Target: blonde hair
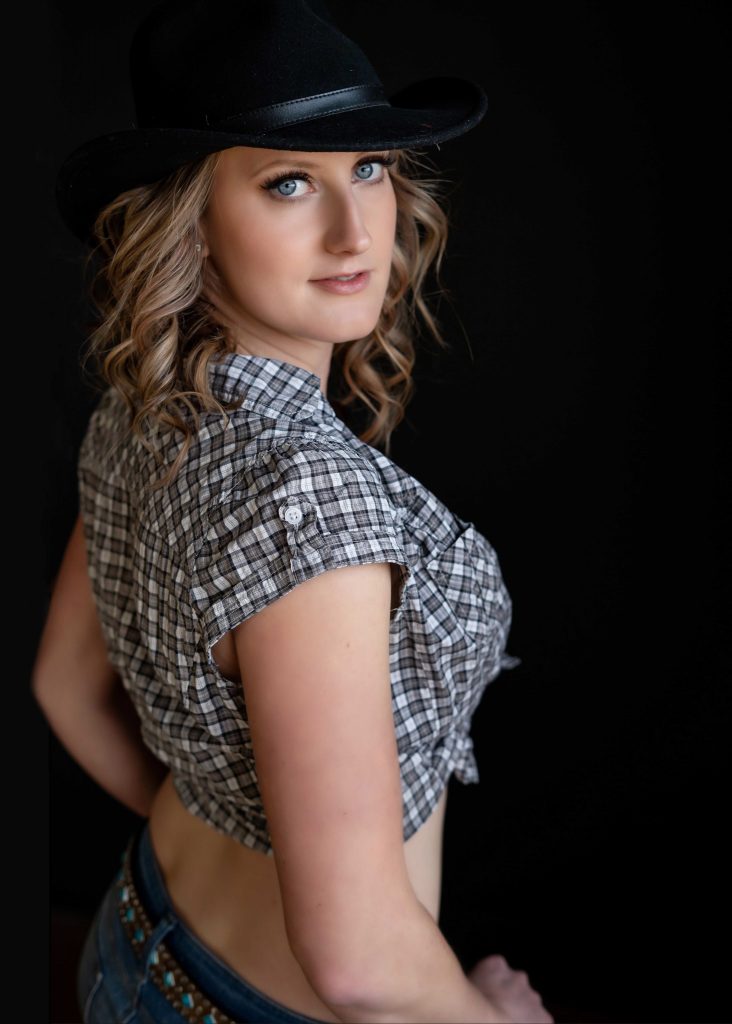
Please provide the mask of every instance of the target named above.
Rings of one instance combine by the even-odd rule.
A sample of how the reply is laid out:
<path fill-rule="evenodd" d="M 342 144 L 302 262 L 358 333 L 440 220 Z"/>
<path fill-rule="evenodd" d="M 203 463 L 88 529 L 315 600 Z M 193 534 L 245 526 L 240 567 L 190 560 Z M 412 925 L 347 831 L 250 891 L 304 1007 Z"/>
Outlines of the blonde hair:
<path fill-rule="evenodd" d="M 203 294 L 205 268 L 198 225 L 210 197 L 220 152 L 184 165 L 163 180 L 126 191 L 100 211 L 93 226 L 94 244 L 86 260 L 85 271 L 99 262 L 88 291 L 100 319 L 91 332 L 81 362 L 84 372 L 93 359 L 98 379 L 93 384 L 101 390 L 111 385 L 121 394 L 129 410 L 129 427 L 160 462 L 162 458 L 145 436 L 143 424 L 146 419 L 173 427 L 184 435 L 180 450 L 169 470 L 152 488 L 169 485 L 178 471 L 195 436 L 185 412 L 191 413 L 197 431 L 200 412 L 219 411 L 226 419 L 242 400 L 222 404 L 210 393 L 207 364 L 232 349 L 224 326 L 216 320 L 216 310 Z M 398 160 L 389 170 L 397 202 L 396 236 L 389 280 L 379 320 L 369 336 L 334 346 L 330 380 L 340 375 L 340 395 L 328 399 L 342 417 L 358 401 L 370 410 L 370 420 L 358 436 L 371 445 L 383 445 L 389 455 L 391 434 L 403 418 L 415 386 L 411 376 L 416 359 L 413 335 L 418 332 L 420 316 L 440 347 L 449 348 L 423 295 L 427 274 L 433 267 L 440 294 L 448 295 L 439 278 L 448 234 L 448 215 L 440 205 L 442 180 L 419 175 L 420 169 L 435 170 L 414 150 L 393 151 Z"/>

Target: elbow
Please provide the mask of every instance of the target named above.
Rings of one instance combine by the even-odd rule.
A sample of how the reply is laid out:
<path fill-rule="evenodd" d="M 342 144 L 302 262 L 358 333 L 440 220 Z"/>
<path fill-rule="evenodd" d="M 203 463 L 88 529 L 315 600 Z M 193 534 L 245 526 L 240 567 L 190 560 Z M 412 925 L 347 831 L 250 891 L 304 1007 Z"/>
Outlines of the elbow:
<path fill-rule="evenodd" d="M 286 921 L 286 930 L 290 948 L 309 984 L 318 997 L 327 1005 L 340 1001 L 347 988 L 343 985 L 344 973 L 333 953 L 333 948 L 330 942 L 325 944 L 310 930 L 296 935 Z M 329 937 L 332 943 L 334 936 L 332 931 Z"/>
<path fill-rule="evenodd" d="M 58 672 L 54 675 L 47 673 L 33 673 L 30 686 L 31 694 L 41 712 L 49 724 L 55 725 L 62 721 L 72 721 L 81 707 L 77 694 L 72 687 L 65 686 L 63 677 Z"/>
<path fill-rule="evenodd" d="M 305 962 L 299 961 L 311 987 L 320 999 L 340 1020 L 356 1020 L 368 1015 L 369 1020 L 375 1012 L 383 1022 L 404 1020 L 401 1016 L 391 1016 L 389 1009 L 402 994 L 396 992 L 396 978 L 393 985 L 382 987 L 367 971 L 355 969 L 353 964 L 343 968 L 331 967 L 321 964 L 316 967 L 307 964 L 307 957 Z"/>
<path fill-rule="evenodd" d="M 365 1013 L 375 1007 L 382 1007 L 399 998 L 406 979 L 395 977 L 395 965 L 403 960 L 407 950 L 419 948 L 423 939 L 424 915 L 429 916 L 410 889 L 380 906 L 372 899 L 370 907 L 354 905 L 348 914 L 325 915 L 319 927 L 315 927 L 311 915 L 307 926 L 299 930 L 288 928 L 288 937 L 292 951 L 309 983 L 321 1000 L 338 1014 L 339 1009 Z"/>
<path fill-rule="evenodd" d="M 339 1010 L 359 1008 L 363 1005 L 364 993 L 363 978 L 358 986 L 354 983 L 352 970 L 334 965 L 329 965 L 307 953 L 300 953 L 296 957 L 311 987 L 322 1002 L 338 1015 Z"/>
<path fill-rule="evenodd" d="M 38 672 L 34 672 L 31 677 L 30 688 L 31 694 L 37 704 L 44 712 L 48 704 L 50 698 L 51 688 L 45 676 Z"/>
<path fill-rule="evenodd" d="M 30 674 L 30 685 L 31 695 L 44 711 L 54 699 L 58 700 L 59 694 L 63 686 L 64 674 L 57 661 L 50 657 L 48 652 L 39 651 L 37 655 Z"/>
<path fill-rule="evenodd" d="M 31 695 L 39 712 L 46 724 L 58 737 L 63 727 L 63 723 L 74 719 L 74 707 L 70 701 L 65 701 L 60 697 L 58 687 L 47 679 L 33 677 L 31 681 Z"/>
<path fill-rule="evenodd" d="M 32 696 L 45 715 L 52 713 L 57 707 L 69 707 L 73 698 L 73 693 L 63 685 L 63 676 L 57 672 L 35 670 L 32 675 L 30 688 Z"/>
<path fill-rule="evenodd" d="M 297 959 L 311 987 L 321 1001 L 335 1012 L 338 1006 L 350 1006 L 353 1002 L 353 994 L 348 986 L 343 983 L 344 979 L 338 976 L 336 971 L 321 965 L 314 966 L 307 955 Z"/>

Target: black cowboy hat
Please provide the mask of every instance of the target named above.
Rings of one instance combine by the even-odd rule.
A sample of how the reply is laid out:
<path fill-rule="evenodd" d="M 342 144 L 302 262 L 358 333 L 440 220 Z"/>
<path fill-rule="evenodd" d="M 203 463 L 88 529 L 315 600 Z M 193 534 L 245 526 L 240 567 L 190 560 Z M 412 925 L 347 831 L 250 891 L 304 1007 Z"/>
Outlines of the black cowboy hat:
<path fill-rule="evenodd" d="M 130 73 L 138 126 L 92 139 L 71 152 L 57 171 L 56 198 L 64 222 L 79 239 L 88 242 L 96 214 L 123 191 L 164 178 L 185 163 L 234 145 L 305 151 L 361 151 L 432 145 L 465 133 L 479 123 L 486 111 L 488 99 L 479 84 L 455 77 L 432 77 L 410 84 L 388 98 L 377 73 L 361 49 L 334 25 L 322 0 L 166 0 L 154 8 L 137 28 L 130 47 Z"/>

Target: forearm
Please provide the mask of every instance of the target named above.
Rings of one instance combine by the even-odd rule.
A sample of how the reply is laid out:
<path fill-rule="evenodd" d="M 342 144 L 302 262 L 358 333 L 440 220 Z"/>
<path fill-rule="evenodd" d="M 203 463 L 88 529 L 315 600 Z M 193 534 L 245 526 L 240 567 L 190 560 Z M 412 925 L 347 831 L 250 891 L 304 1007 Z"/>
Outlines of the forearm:
<path fill-rule="evenodd" d="M 510 1021 L 467 978 L 458 959 L 429 912 L 415 898 L 413 908 L 397 918 L 392 918 L 372 946 L 380 952 L 361 967 L 362 984 L 352 980 L 339 990 L 331 988 L 320 995 L 340 1021 L 361 1024 L 413 1024 L 449 1024 L 497 1024 Z"/>
<path fill-rule="evenodd" d="M 95 702 L 71 699 L 68 693 L 61 699 L 57 687 L 53 697 L 39 689 L 34 690 L 35 697 L 55 735 L 68 752 L 94 781 L 129 809 L 142 817 L 148 817 L 154 797 L 168 770 L 143 743 L 140 734 L 139 719 L 125 690 L 120 683 L 105 701 Z"/>

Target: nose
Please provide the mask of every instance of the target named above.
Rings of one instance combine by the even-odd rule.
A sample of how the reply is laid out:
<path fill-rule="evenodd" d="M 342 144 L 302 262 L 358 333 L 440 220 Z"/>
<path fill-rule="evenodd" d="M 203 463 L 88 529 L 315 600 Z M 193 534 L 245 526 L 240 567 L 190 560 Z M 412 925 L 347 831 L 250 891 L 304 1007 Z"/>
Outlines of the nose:
<path fill-rule="evenodd" d="M 327 204 L 327 224 L 325 234 L 325 246 L 330 252 L 337 253 L 348 252 L 361 253 L 367 250 L 371 244 L 372 239 L 367 229 L 363 213 L 358 198 L 350 188 L 331 195 Z"/>

